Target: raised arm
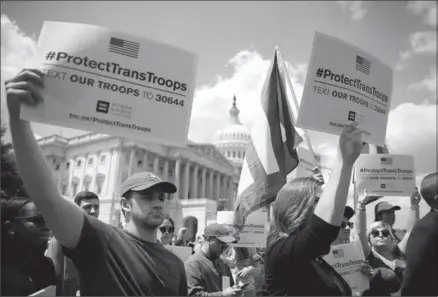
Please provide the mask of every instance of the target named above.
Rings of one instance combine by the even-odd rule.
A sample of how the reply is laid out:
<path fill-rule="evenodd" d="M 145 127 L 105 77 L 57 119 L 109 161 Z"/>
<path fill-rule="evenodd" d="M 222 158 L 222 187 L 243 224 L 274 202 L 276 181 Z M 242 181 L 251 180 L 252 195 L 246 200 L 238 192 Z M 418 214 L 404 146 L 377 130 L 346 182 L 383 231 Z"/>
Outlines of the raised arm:
<path fill-rule="evenodd" d="M 20 113 L 21 105 L 24 104 L 33 107 L 43 102 L 43 98 L 40 91 L 43 86 L 44 74 L 38 70 L 25 70 L 5 83 L 10 121 L 10 128 L 18 169 L 28 193 L 40 212 L 42 213 L 50 228 L 59 242 L 64 246 L 68 248 L 75 248 L 79 241 L 84 220 L 84 214 L 74 203 L 64 198 L 60 195 L 53 179 L 52 173 L 48 165 L 41 149 L 35 139 L 29 122 L 20 119 Z"/>
<path fill-rule="evenodd" d="M 367 226 L 366 209 L 366 205 L 371 201 L 376 200 L 376 197 L 368 196 L 366 189 L 365 191 L 365 195 L 359 197 L 356 209 L 357 209 L 355 221 L 355 229 L 358 237 L 359 237 L 364 253 L 366 259 L 371 252 L 371 249 L 368 241 L 367 234 Z"/>
<path fill-rule="evenodd" d="M 402 253 L 405 254 L 406 250 L 407 243 L 411 233 L 415 225 L 419 220 L 419 204 L 421 200 L 421 196 L 419 192 L 417 187 L 416 190 L 411 196 L 410 199 L 410 208 L 407 225 L 406 227 L 407 231 L 400 243 L 398 245 L 399 248 Z"/>
<path fill-rule="evenodd" d="M 340 226 L 343 216 L 344 210 L 347 200 L 353 166 L 360 153 L 362 148 L 361 135 L 361 131 L 356 128 L 356 124 L 348 126 L 343 132 L 340 137 L 337 160 L 331 174 L 326 187 L 323 192 L 314 212 L 317 216 L 329 224 L 335 226 Z"/>

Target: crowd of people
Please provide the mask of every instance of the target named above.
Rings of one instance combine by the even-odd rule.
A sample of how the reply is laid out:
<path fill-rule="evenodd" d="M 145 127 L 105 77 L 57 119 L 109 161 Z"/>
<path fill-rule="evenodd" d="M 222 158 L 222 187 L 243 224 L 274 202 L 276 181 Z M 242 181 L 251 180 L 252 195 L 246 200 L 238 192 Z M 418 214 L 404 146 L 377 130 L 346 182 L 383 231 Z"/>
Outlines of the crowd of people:
<path fill-rule="evenodd" d="M 176 231 L 173 219 L 165 213 L 165 197 L 177 191 L 176 186 L 149 172 L 134 173 L 122 185 L 120 208 L 124 218 L 124 226 L 111 226 L 99 220 L 99 196 L 91 192 L 79 192 L 71 202 L 58 192 L 45 158 L 35 139 L 29 122 L 20 119 L 20 109 L 22 105 L 33 107 L 43 102 L 44 74 L 38 70 L 24 70 L 6 84 L 11 133 L 18 169 L 30 198 L 7 197 L 2 194 L 1 205 L 2 238 L 1 247 L 1 294 L 9 296 L 25 296 L 52 285 L 56 286 L 56 296 L 246 296 L 286 296 L 311 295 L 350 296 L 359 294 L 365 296 L 438 296 L 438 260 L 438 173 L 434 172 L 424 178 L 418 191 L 412 194 L 409 220 L 405 233 L 394 229 L 395 212 L 401 208 L 384 201 L 375 204 L 375 222 L 366 222 L 366 205 L 377 198 L 364 193 L 358 197 L 356 209 L 346 206 L 353 166 L 362 149 L 361 131 L 353 123 L 345 129 L 339 139 L 337 158 L 329 180 L 325 183 L 319 174 L 294 179 L 283 186 L 272 205 L 269 234 L 266 249 L 232 246 L 237 240 L 223 224 L 214 223 L 207 226 L 202 236 L 190 243 L 186 227 Z M 353 292 L 348 283 L 324 258 L 332 246 L 358 241 L 366 258 L 360 272 L 370 279 L 370 288 L 364 292 Z M 192 254 L 184 263 L 167 245 L 192 247 Z M 425 217 L 419 219 L 419 203 L 423 198 L 432 209 Z"/>

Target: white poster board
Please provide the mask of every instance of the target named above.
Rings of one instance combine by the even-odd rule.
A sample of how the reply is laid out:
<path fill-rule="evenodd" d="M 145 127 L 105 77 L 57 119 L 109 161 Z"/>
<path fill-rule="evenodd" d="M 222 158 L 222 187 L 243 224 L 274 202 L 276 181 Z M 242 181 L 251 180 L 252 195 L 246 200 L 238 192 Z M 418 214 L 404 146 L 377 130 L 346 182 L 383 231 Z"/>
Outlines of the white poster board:
<path fill-rule="evenodd" d="M 415 180 L 414 159 L 412 155 L 376 154 L 361 154 L 355 164 L 354 173 L 357 192 L 362 196 L 366 188 L 369 195 L 376 196 L 411 196 L 415 189 Z"/>
<path fill-rule="evenodd" d="M 361 265 L 365 260 L 362 248 L 360 245 L 360 242 L 353 242 L 351 243 L 343 244 L 332 246 L 331 247 L 329 254 L 324 256 L 324 260 L 332 266 L 344 279 L 350 286 L 353 293 L 362 292 L 369 289 L 369 281 L 368 277 L 361 273 Z"/>
<path fill-rule="evenodd" d="M 176 255 L 184 262 L 192 255 L 192 249 L 191 247 L 177 246 L 169 245 L 165 245 L 165 247 L 171 251 Z"/>
<path fill-rule="evenodd" d="M 45 73 L 45 88 L 43 94 L 46 102 L 37 108 L 23 108 L 21 114 L 23 119 L 136 139 L 179 145 L 186 145 L 192 107 L 198 58 L 197 54 L 163 43 L 101 27 L 82 24 L 55 22 L 45 22 L 38 41 L 38 57 L 41 62 L 41 68 Z"/>
<path fill-rule="evenodd" d="M 267 212 L 257 211 L 250 214 L 246 220 L 245 225 L 239 235 L 240 236 L 239 241 L 235 244 L 230 244 L 231 246 L 240 247 L 266 247 L 267 237 L 267 227 L 268 223 L 267 218 Z M 218 211 L 217 214 L 217 223 L 225 224 L 231 231 L 233 228 L 233 221 L 234 211 Z"/>
<path fill-rule="evenodd" d="M 297 122 L 297 127 L 333 134 L 340 135 L 346 125 L 354 121 L 359 123 L 359 128 L 363 130 L 363 141 L 383 146 L 385 141 L 387 125 L 393 87 L 393 70 L 377 58 L 359 48 L 331 36 L 316 32 L 314 39 L 312 53 L 299 111 Z"/>
<path fill-rule="evenodd" d="M 300 161 L 296 169 L 296 177 L 308 177 L 313 175 L 312 169 L 319 165 L 315 164 L 315 159 L 310 151 L 302 147 L 298 147 L 297 150 L 298 156 Z M 322 174 L 324 178 L 324 182 L 327 183 L 330 176 L 333 165 L 334 165 L 335 159 L 328 156 L 323 155 L 315 153 L 316 160 L 319 164 Z"/>
<path fill-rule="evenodd" d="M 56 286 L 52 285 L 45 288 L 30 295 L 28 296 L 45 297 L 55 297 L 56 295 Z"/>

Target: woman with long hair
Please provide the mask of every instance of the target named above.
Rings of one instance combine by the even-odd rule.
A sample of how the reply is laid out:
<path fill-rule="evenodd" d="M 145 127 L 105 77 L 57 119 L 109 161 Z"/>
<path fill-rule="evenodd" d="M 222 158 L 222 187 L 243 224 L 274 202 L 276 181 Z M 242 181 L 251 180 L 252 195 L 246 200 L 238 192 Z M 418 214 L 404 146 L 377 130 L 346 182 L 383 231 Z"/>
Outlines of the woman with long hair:
<path fill-rule="evenodd" d="M 407 241 L 415 221 L 412 221 L 404 238 L 399 242 L 392 231 L 392 226 L 383 220 L 373 222 L 367 229 L 366 206 L 369 201 L 375 198 L 368 195 L 366 190 L 365 195 L 358 198 L 356 222 L 356 231 L 362 244 L 363 251 L 366 258 L 372 269 L 372 277 L 370 283 L 370 289 L 364 292 L 362 296 L 389 296 L 397 292 L 401 289 L 401 285 L 403 278 L 403 273 L 406 267 L 406 259 L 404 254 Z M 411 208 L 413 212 L 418 211 L 418 205 L 422 197 L 414 193 L 411 197 Z"/>
<path fill-rule="evenodd" d="M 340 137 L 337 158 L 329 180 L 323 192 L 319 182 L 312 177 L 298 178 L 284 185 L 272 206 L 272 212 L 273 216 L 265 259 L 266 293 L 270 296 L 323 295 L 351 296 L 351 290 L 345 280 L 321 257 L 330 251 L 330 245 L 337 237 L 346 205 L 353 165 L 362 150 L 361 131 L 356 128 L 356 123 L 346 127 Z"/>
<path fill-rule="evenodd" d="M 161 225 L 158 229 L 158 238 L 160 242 L 164 245 L 172 245 L 172 240 L 174 235 L 175 225 L 173 219 L 168 215 L 166 215 Z"/>
<path fill-rule="evenodd" d="M 48 229 L 42 216 L 37 210 L 33 202 L 28 198 L 20 198 L 16 197 L 11 199 L 1 199 L 1 296 L 26 296 L 36 292 L 50 285 L 56 285 L 56 279 L 54 267 L 52 260 L 44 255 L 50 234 L 50 230 Z"/>

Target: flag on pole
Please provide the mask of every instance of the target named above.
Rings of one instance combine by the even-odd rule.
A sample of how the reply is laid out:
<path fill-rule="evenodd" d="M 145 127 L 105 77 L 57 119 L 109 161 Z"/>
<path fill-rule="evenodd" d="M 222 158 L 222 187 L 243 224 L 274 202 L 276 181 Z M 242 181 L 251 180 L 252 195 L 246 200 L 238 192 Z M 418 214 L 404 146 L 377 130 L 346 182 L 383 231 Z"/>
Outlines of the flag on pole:
<path fill-rule="evenodd" d="M 294 127 L 291 108 L 287 99 L 285 86 L 279 66 L 277 49 L 276 51 L 263 88 L 260 101 L 254 103 L 257 110 L 251 130 L 251 141 L 248 147 L 242 169 L 235 206 L 233 226 L 238 235 L 241 231 L 249 214 L 272 203 L 275 199 L 278 192 L 287 180 L 287 175 L 297 167 L 299 160 L 296 149 L 302 139 L 296 131 Z"/>

